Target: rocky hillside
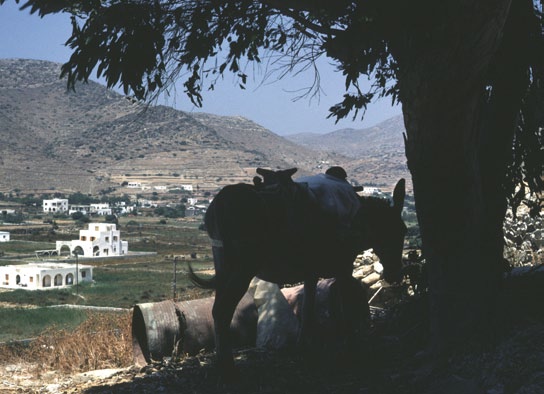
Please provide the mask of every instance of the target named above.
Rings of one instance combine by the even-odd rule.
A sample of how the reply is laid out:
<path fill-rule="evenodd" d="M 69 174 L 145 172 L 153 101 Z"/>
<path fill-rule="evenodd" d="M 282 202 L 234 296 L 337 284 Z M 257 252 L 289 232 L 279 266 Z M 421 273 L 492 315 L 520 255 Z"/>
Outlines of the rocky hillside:
<path fill-rule="evenodd" d="M 298 167 L 301 173 L 316 172 L 321 162 L 328 162 L 343 165 L 350 160 L 335 153 L 317 152 L 299 146 L 244 118 L 182 112 L 169 107 L 146 105 L 107 89 L 101 85 L 93 82 L 78 85 L 75 91 L 67 91 L 65 81 L 59 79 L 60 65 L 45 61 L 14 59 L 2 59 L 0 65 L 0 192 L 19 190 L 30 192 L 61 191 L 65 192 L 78 191 L 94 193 L 102 189 L 116 186 L 125 181 L 140 181 L 150 184 L 174 184 L 189 183 L 212 189 L 228 183 L 251 180 L 256 166 L 276 168 Z"/>
<path fill-rule="evenodd" d="M 356 129 L 350 128 L 342 129 L 325 134 L 307 133 L 293 134 L 285 137 L 298 144 L 317 150 L 334 151 L 353 158 L 360 158 L 364 156 L 378 156 L 385 151 L 396 154 L 404 154 L 404 144 L 402 134 L 405 130 L 402 116 L 396 116 L 380 123 L 372 127 L 363 129 Z"/>
<path fill-rule="evenodd" d="M 138 181 L 149 184 L 171 185 L 187 183 L 211 190 L 229 183 L 251 180 L 257 166 L 273 168 L 299 167 L 299 174 L 320 172 L 329 165 L 343 165 L 347 169 L 351 179 L 360 183 L 390 186 L 401 176 L 407 177 L 402 145 L 402 120 L 396 117 L 371 129 L 359 130 L 346 129 L 323 135 L 281 137 L 244 117 L 227 117 L 201 113 L 187 113 L 163 106 L 146 105 L 109 90 L 97 83 L 79 84 L 74 91 L 67 91 L 65 81 L 59 79 L 60 65 L 45 61 L 14 59 L 0 59 L 0 192 L 18 191 L 39 193 L 52 191 L 96 193 L 100 190 L 118 186 L 124 181 Z"/>
<path fill-rule="evenodd" d="M 363 129 L 342 129 L 325 134 L 305 133 L 289 135 L 285 138 L 307 148 L 324 152 L 332 152 L 352 158 L 346 167 L 351 173 L 356 174 L 362 179 L 380 185 L 384 183 L 392 183 L 400 177 L 410 178 L 406 165 L 403 136 L 405 130 L 402 116 L 396 116 L 369 128 Z"/>

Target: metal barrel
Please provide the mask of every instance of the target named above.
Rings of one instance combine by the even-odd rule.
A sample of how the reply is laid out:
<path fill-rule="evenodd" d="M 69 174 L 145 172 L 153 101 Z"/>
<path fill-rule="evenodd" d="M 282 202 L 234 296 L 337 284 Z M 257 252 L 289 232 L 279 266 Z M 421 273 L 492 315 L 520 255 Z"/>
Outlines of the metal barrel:
<path fill-rule="evenodd" d="M 352 329 L 366 327 L 369 320 L 369 307 L 368 307 L 366 290 L 362 284 L 355 279 L 349 280 L 346 284 L 344 289 L 340 290 L 335 279 L 325 279 L 319 281 L 316 288 L 315 313 L 316 325 L 314 335 L 324 344 L 329 343 L 345 333 L 342 325 L 346 323 L 350 324 Z M 302 320 L 302 312 L 304 293 L 304 287 L 302 285 L 293 287 L 285 288 L 281 290 L 298 319 Z"/>
<path fill-rule="evenodd" d="M 132 333 L 133 353 L 135 364 L 141 366 L 146 364 L 152 360 L 159 360 L 167 355 L 171 356 L 181 331 L 180 321 L 176 313 L 175 303 L 172 301 L 161 301 L 163 302 L 138 304 L 134 306 L 132 320 Z"/>
<path fill-rule="evenodd" d="M 212 349 L 214 345 L 214 330 L 212 312 L 214 297 L 198 299 L 188 301 L 174 302 L 169 300 L 155 303 L 138 304 L 134 306 L 132 320 L 132 340 L 134 361 L 136 365 L 142 366 L 152 361 L 175 355 L 186 354 L 193 355 L 204 349 Z M 235 312 L 231 325 L 231 333 L 234 346 L 255 345 L 257 318 L 257 309 L 251 295 L 246 294 L 240 302 Z"/>

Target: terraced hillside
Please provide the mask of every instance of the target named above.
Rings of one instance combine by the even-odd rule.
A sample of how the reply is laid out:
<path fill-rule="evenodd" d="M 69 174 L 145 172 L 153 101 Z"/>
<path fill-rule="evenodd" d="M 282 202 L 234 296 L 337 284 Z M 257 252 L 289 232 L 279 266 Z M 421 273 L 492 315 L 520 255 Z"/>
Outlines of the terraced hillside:
<path fill-rule="evenodd" d="M 275 168 L 299 167 L 301 174 L 319 171 L 317 167 L 322 161 L 344 165 L 349 159 L 333 153 L 316 152 L 299 146 L 242 117 L 224 117 L 199 113 L 187 113 L 163 106 L 147 105 L 109 90 L 95 82 L 78 85 L 75 91 L 68 91 L 64 80 L 59 79 L 61 65 L 44 61 L 16 59 L 0 60 L 0 180 L 0 192 L 19 190 L 24 192 L 75 191 L 94 193 L 102 189 L 119 186 L 123 181 L 142 181 L 149 184 L 195 184 L 202 188 L 215 188 L 228 183 L 251 180 L 256 166 Z"/>

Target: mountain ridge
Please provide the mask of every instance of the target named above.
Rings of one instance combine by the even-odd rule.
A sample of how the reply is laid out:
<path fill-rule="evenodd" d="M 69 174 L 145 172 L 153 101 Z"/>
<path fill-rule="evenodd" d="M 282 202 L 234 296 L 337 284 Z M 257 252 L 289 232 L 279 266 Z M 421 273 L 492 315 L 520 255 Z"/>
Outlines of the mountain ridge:
<path fill-rule="evenodd" d="M 202 113 L 183 112 L 167 106 L 145 104 L 107 89 L 94 81 L 76 85 L 75 92 L 67 90 L 65 81 L 60 79 L 60 64 L 38 60 L 16 59 L 0 59 L 0 138 L 6 143 L 0 144 L 0 192 L 20 191 L 31 193 L 53 191 L 94 193 L 116 187 L 127 181 L 144 181 L 150 185 L 191 183 L 204 189 L 214 190 L 229 183 L 248 182 L 255 174 L 255 167 L 280 168 L 298 167 L 300 175 L 322 172 L 327 165 L 342 165 L 350 170 L 350 176 L 357 179 L 374 179 L 387 184 L 392 174 L 380 174 L 381 164 L 372 157 L 353 159 L 343 152 L 305 147 L 290 139 L 279 136 L 243 116 L 224 116 Z"/>

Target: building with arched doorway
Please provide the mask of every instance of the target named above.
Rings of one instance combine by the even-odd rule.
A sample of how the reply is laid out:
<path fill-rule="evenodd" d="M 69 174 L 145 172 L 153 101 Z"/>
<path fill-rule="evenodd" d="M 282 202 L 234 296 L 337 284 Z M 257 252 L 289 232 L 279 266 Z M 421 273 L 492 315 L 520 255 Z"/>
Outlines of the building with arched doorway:
<path fill-rule="evenodd" d="M 30 290 L 59 288 L 73 286 L 76 282 L 76 274 L 77 276 L 77 283 L 89 282 L 93 280 L 93 267 L 88 265 L 61 263 L 32 263 L 24 265 L 10 265 L 0 267 L 0 287 L 7 288 L 21 288 Z"/>
<path fill-rule="evenodd" d="M 118 256 L 128 254 L 128 242 L 120 239 L 120 233 L 115 224 L 109 223 L 89 223 L 88 228 L 80 231 L 78 240 L 64 241 L 56 241 L 56 248 L 58 256 L 65 255 L 74 255 L 75 251 L 79 256 L 86 257 L 97 257 Z"/>

